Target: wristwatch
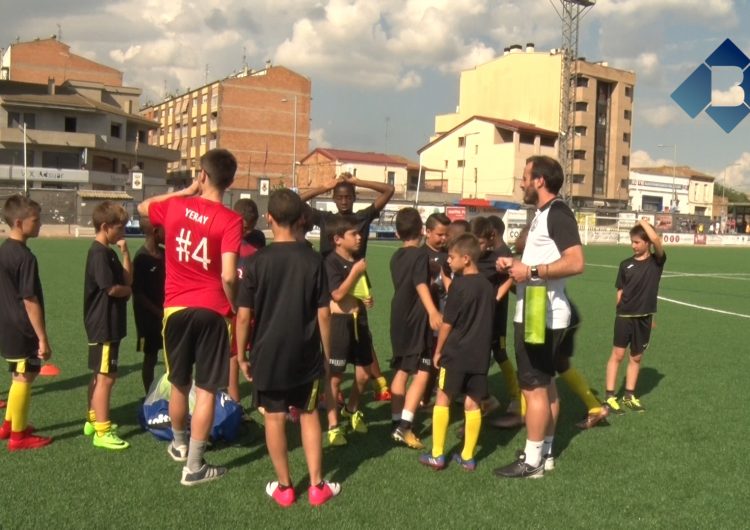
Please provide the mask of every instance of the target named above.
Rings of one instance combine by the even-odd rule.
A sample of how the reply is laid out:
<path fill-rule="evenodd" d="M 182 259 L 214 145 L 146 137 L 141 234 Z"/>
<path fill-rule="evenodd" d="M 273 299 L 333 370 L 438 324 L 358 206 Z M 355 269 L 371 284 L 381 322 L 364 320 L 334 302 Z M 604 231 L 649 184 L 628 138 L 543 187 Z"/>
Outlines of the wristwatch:
<path fill-rule="evenodd" d="M 539 274 L 538 267 L 536 266 L 531 266 L 530 269 L 530 277 L 535 280 L 539 279 Z"/>

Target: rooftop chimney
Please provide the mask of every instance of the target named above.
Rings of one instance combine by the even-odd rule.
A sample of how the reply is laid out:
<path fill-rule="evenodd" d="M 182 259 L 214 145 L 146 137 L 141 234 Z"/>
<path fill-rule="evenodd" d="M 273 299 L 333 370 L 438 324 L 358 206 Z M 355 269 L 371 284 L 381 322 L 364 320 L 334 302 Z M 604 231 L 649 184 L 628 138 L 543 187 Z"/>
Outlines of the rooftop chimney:
<path fill-rule="evenodd" d="M 47 90 L 48 94 L 51 95 L 55 95 L 56 91 L 55 83 L 55 79 L 51 77 L 48 77 Z"/>
<path fill-rule="evenodd" d="M 530 42 L 526 44 L 526 53 L 534 53 L 535 49 L 535 46 L 533 42 Z"/>

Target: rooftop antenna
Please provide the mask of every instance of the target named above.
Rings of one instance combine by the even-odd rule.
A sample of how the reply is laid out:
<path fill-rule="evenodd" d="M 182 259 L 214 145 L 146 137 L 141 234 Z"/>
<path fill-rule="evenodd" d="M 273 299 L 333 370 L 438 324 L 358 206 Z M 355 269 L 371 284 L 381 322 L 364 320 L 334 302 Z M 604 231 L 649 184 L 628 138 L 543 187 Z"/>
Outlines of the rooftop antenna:
<path fill-rule="evenodd" d="M 57 36 L 57 40 L 60 42 L 62 42 L 62 31 L 60 23 L 56 24 L 58 31 Z"/>

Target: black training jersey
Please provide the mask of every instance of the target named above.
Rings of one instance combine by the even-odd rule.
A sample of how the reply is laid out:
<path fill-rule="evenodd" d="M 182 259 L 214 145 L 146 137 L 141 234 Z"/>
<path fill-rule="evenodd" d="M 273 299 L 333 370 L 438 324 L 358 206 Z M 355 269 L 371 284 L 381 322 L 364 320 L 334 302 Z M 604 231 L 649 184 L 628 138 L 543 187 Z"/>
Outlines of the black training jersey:
<path fill-rule="evenodd" d="M 361 247 L 356 257 L 365 257 L 369 235 L 370 225 L 374 220 L 379 218 L 380 211 L 372 204 L 366 208 L 353 213 L 348 216 L 355 220 L 358 233 L 362 236 Z M 311 221 L 320 228 L 320 252 L 325 257 L 334 250 L 333 244 L 327 231 L 327 227 L 331 219 L 343 214 L 313 209 Z"/>
<path fill-rule="evenodd" d="M 159 308 L 163 308 L 165 293 L 165 266 L 164 251 L 160 248 L 157 256 L 152 255 L 143 245 L 136 253 L 133 262 L 133 281 L 132 285 L 133 297 L 133 308 L 136 326 L 139 335 L 143 337 L 146 330 L 162 329 L 161 315 L 155 315 L 146 308 L 141 301 L 141 297 L 146 298 Z"/>
<path fill-rule="evenodd" d="M 425 244 L 422 248 L 426 251 L 428 261 L 430 278 L 429 289 L 434 303 L 439 309 L 442 305 L 441 302 L 444 302 L 447 294 L 443 280 L 445 273 L 444 271 L 447 264 L 448 253 L 444 251 L 437 251 Z"/>
<path fill-rule="evenodd" d="M 126 297 L 109 297 L 108 292 L 111 287 L 124 284 L 124 270 L 115 252 L 109 247 L 94 240 L 89 250 L 86 263 L 84 286 L 84 322 L 89 343 L 99 343 L 119 341 L 126 336 Z"/>
<path fill-rule="evenodd" d="M 352 267 L 356 261 L 349 261 L 339 255 L 335 251 L 328 254 L 324 260 L 325 268 L 329 291 L 332 292 L 337 289 L 346 279 L 349 275 Z M 358 300 L 358 305 L 359 317 L 366 319 L 368 315 L 363 300 Z"/>
<path fill-rule="evenodd" d="M 450 288 L 443 316 L 443 322 L 451 325 L 452 329 L 443 348 L 440 366 L 464 373 L 485 374 L 489 371 L 490 358 L 489 354 L 493 329 L 493 313 L 496 305 L 492 286 L 479 274 L 456 276 Z"/>
<path fill-rule="evenodd" d="M 394 293 L 391 304 L 391 313 L 390 330 L 392 349 L 394 357 L 400 357 L 424 353 L 430 347 L 432 334 L 428 322 L 428 315 L 415 288 L 420 284 L 429 285 L 430 279 L 429 266 L 426 253 L 420 247 L 402 247 L 395 252 L 390 261 L 390 268 L 394 289 Z"/>
<path fill-rule="evenodd" d="M 3 328 L 0 332 L 0 352 L 7 359 L 24 358 L 38 349 L 38 339 L 28 316 L 23 300 L 36 297 L 44 311 L 44 302 L 36 257 L 24 243 L 13 239 L 7 239 L 0 247 L 0 324 Z"/>
<path fill-rule="evenodd" d="M 329 306 L 330 296 L 322 257 L 303 242 L 278 242 L 261 249 L 247 261 L 246 274 L 241 283 L 237 299 L 238 306 L 252 309 L 254 313 L 253 341 L 250 358 L 255 388 L 262 391 L 285 390 L 302 385 L 321 377 L 324 367 L 320 344 L 320 333 L 318 325 L 318 308 Z"/>
<path fill-rule="evenodd" d="M 622 294 L 620 302 L 617 306 L 616 313 L 621 316 L 636 316 L 656 313 L 658 289 L 666 258 L 666 253 L 659 259 L 653 252 L 646 260 L 637 260 L 631 257 L 621 262 L 615 284 L 617 290 L 622 289 Z"/>

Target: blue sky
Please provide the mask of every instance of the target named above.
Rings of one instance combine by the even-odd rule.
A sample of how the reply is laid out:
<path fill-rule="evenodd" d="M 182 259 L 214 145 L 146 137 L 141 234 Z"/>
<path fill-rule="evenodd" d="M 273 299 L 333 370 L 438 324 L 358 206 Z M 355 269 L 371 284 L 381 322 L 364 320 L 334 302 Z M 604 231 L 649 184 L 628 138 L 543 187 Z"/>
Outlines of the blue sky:
<path fill-rule="evenodd" d="M 75 52 L 124 71 L 126 84 L 143 88 L 145 99 L 158 100 L 165 84 L 170 91 L 203 85 L 208 64 L 210 80 L 226 76 L 242 66 L 243 53 L 249 66 L 259 68 L 269 59 L 311 77 L 313 85 L 312 144 L 359 150 L 386 151 L 417 159 L 416 150 L 429 140 L 436 114 L 453 112 L 458 100 L 458 73 L 500 55 L 504 46 L 534 42 L 541 51 L 561 45 L 561 25 L 554 8 L 559 0 L 208 0 L 198 1 L 125 0 L 102 2 L 90 0 L 29 0 L 22 3 L 0 0 L 0 48 L 17 39 L 30 40 L 62 31 L 63 39 Z M 750 2 L 746 0 L 599 0 L 581 22 L 579 55 L 637 72 L 631 165 L 672 164 L 673 150 L 657 144 L 677 144 L 677 161 L 722 178 L 726 169 L 727 184 L 750 192 L 750 116 L 727 134 L 704 113 L 692 120 L 669 98 L 672 91 L 727 37 L 750 57 Z M 713 79 L 714 102 L 731 103 L 737 72 L 715 72 Z"/>

